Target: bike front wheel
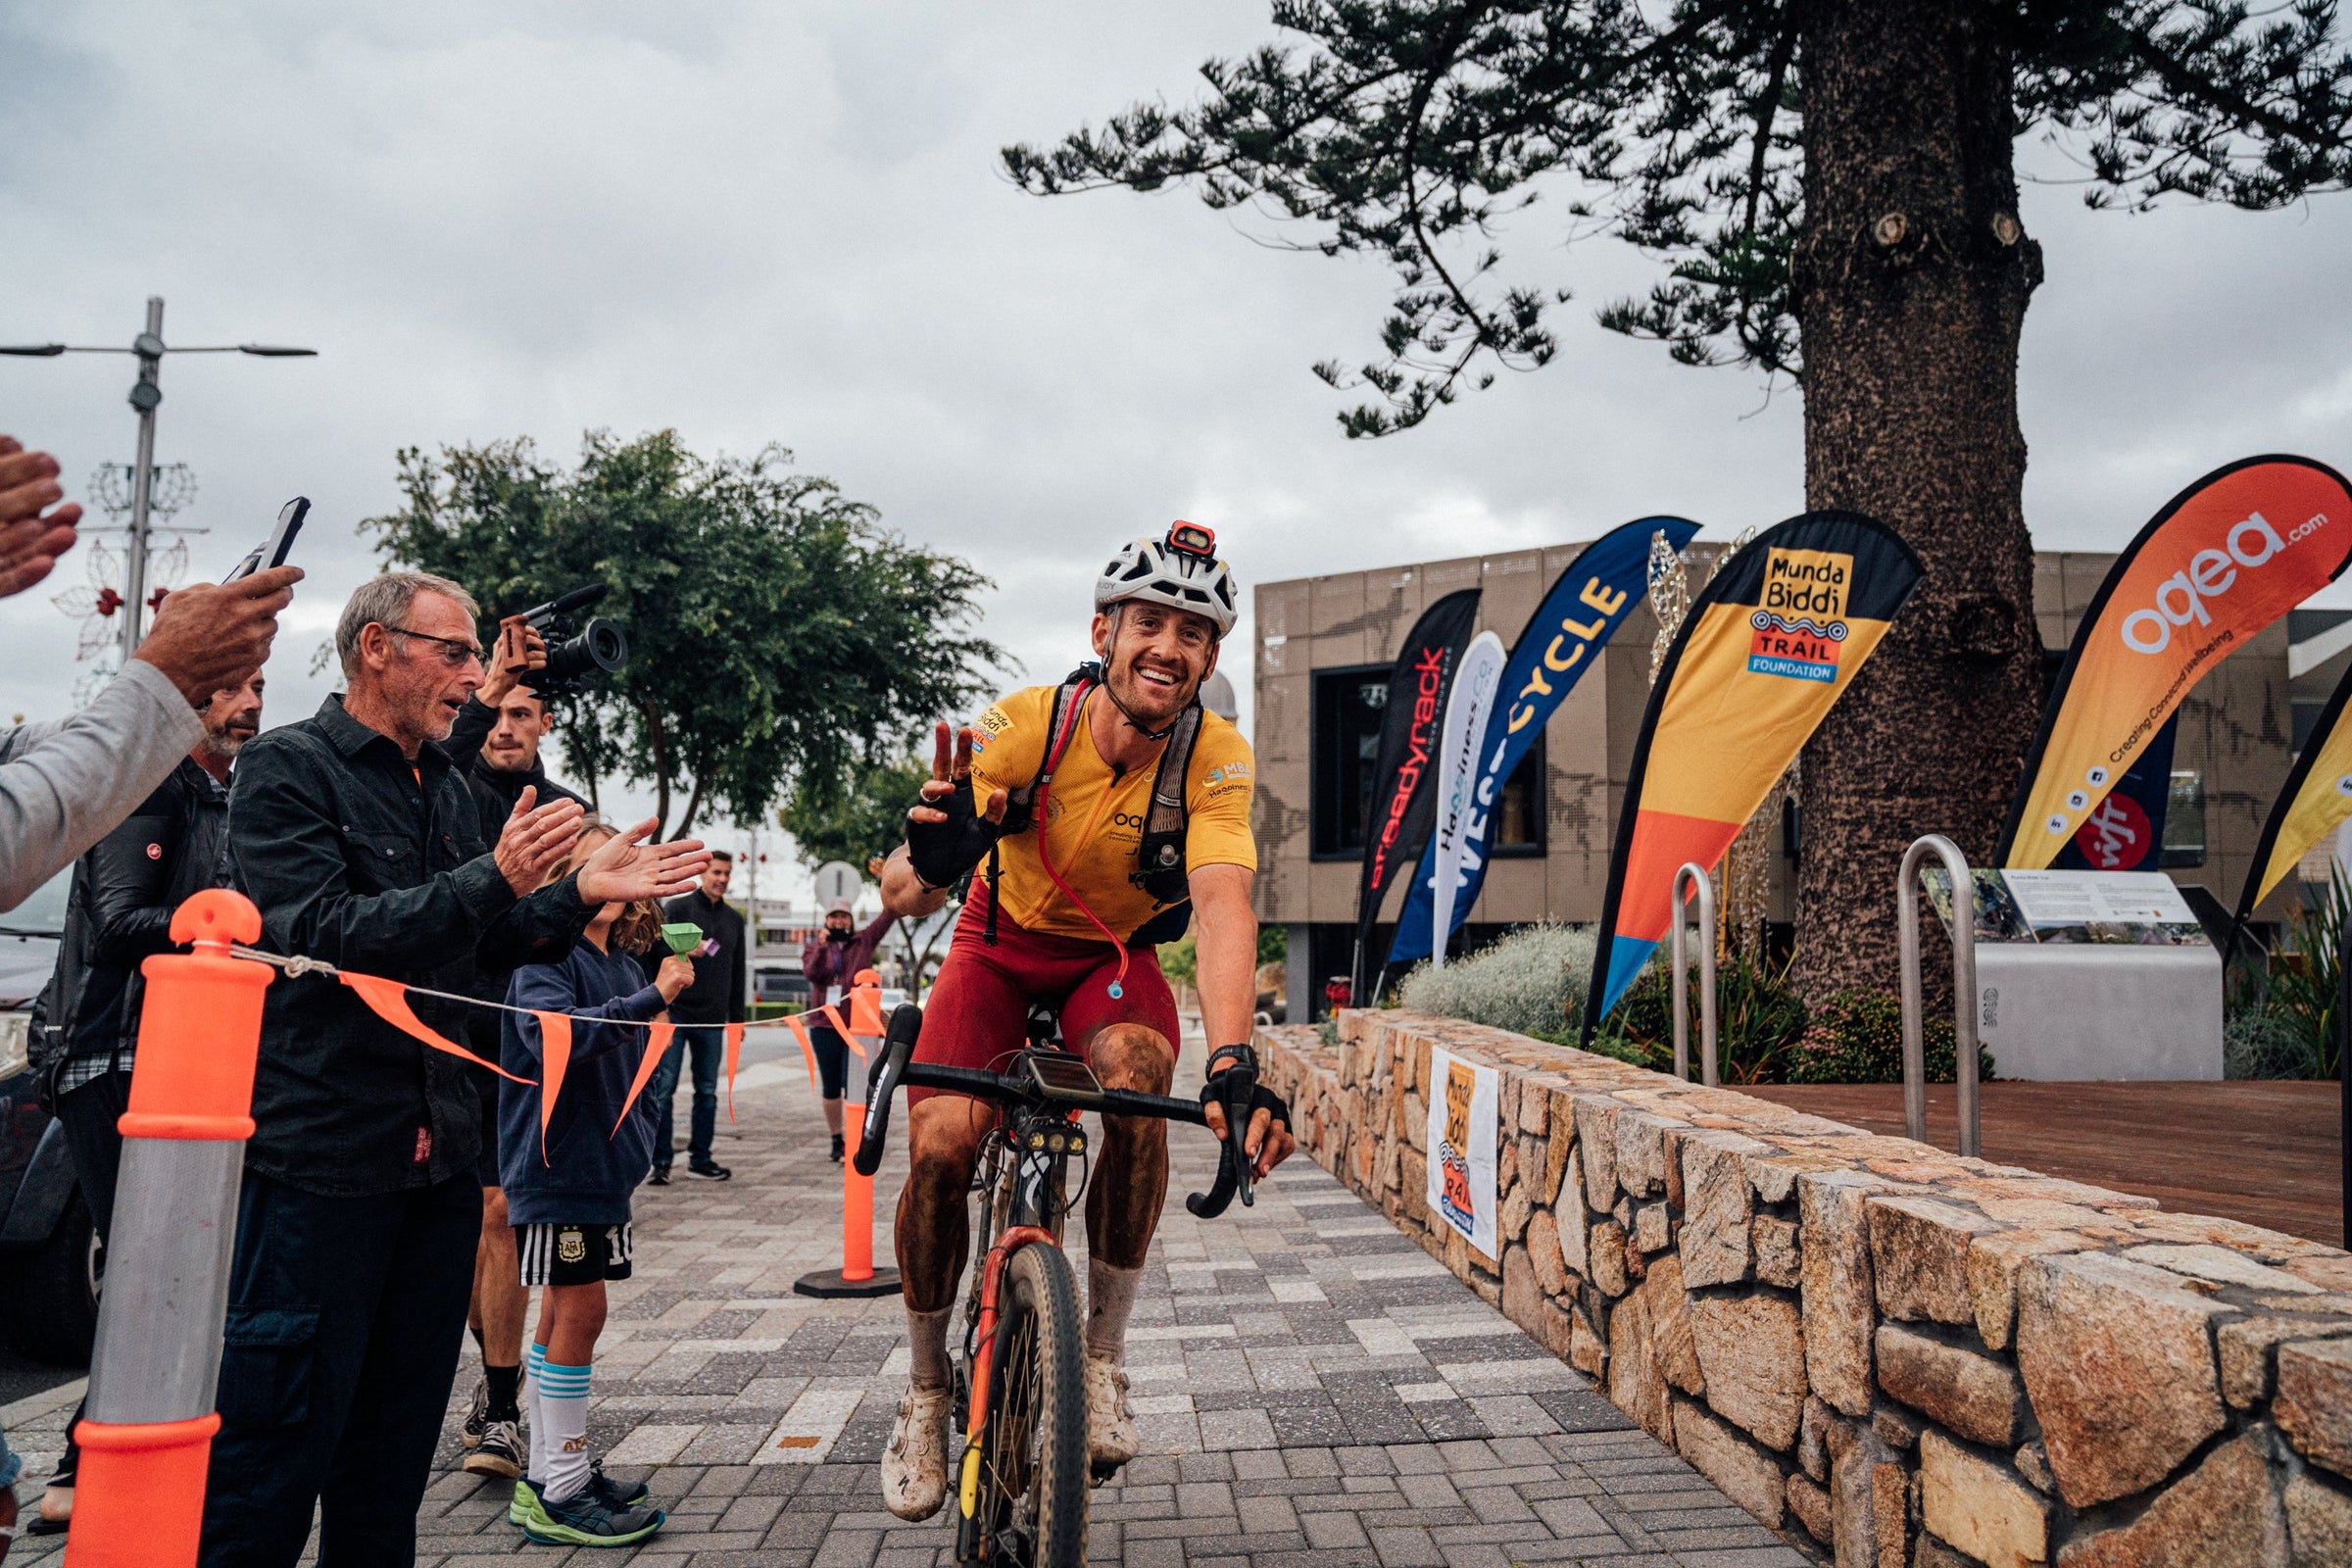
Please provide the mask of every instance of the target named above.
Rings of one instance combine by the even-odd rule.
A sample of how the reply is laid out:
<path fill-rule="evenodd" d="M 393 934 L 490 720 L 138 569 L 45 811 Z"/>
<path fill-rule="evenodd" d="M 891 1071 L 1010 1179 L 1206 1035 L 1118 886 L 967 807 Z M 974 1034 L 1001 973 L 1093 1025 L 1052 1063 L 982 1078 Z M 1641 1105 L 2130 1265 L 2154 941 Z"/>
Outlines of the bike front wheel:
<path fill-rule="evenodd" d="M 986 1529 L 988 1560 L 1023 1568 L 1081 1568 L 1085 1561 L 1090 1482 L 1086 1423 L 1083 1328 L 1073 1271 L 1065 1254 L 1053 1246 L 1033 1244 L 1020 1247 L 1006 1262 L 993 1353 L 987 1421 L 981 1437 L 976 1516 Z"/>

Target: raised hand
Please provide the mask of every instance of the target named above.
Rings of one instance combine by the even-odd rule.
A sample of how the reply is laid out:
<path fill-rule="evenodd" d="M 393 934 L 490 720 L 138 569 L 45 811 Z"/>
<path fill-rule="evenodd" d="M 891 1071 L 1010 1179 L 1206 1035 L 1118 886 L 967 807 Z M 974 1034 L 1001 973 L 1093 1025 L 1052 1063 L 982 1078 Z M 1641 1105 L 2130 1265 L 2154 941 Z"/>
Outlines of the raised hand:
<path fill-rule="evenodd" d="M 494 859 L 506 881 L 518 898 L 537 890 L 569 851 L 581 829 L 583 810 L 577 802 L 561 799 L 537 808 L 535 786 L 523 787 L 493 850 Z"/>
<path fill-rule="evenodd" d="M 300 567 L 282 566 L 260 571 L 226 584 L 196 584 L 171 593 L 161 604 L 151 629 L 132 657 L 151 664 L 172 681 L 195 707 L 207 706 L 215 693 L 241 685 L 266 663 L 276 629 L 276 616 L 290 602 L 292 586 L 305 576 Z"/>
<path fill-rule="evenodd" d="M 47 577 L 57 559 L 76 543 L 74 527 L 81 515 L 79 505 L 61 502 L 63 491 L 56 479 L 60 467 L 54 458 L 46 452 L 25 452 L 17 439 L 0 434 L 0 598 L 15 594 Z"/>
<path fill-rule="evenodd" d="M 658 818 L 650 818 L 607 840 L 583 863 L 577 876 L 582 902 L 589 906 L 673 898 L 695 885 L 711 858 L 700 840 L 683 840 L 653 846 L 644 842 L 660 824 Z"/>
<path fill-rule="evenodd" d="M 488 659 L 483 681 L 474 694 L 474 700 L 495 709 L 524 678 L 528 670 L 543 669 L 549 662 L 544 638 L 518 614 L 501 619 L 499 635 Z"/>
<path fill-rule="evenodd" d="M 953 728 L 943 720 L 935 726 L 935 753 L 931 779 L 920 788 L 925 803 L 945 799 L 971 776 L 974 733 L 970 727 Z M 1002 822 L 1009 803 L 1006 790 L 993 790 L 986 803 L 975 803 L 975 810 L 982 819 L 992 823 Z M 908 808 L 908 818 L 913 821 L 934 824 L 948 821 L 946 810 L 925 804 Z"/>

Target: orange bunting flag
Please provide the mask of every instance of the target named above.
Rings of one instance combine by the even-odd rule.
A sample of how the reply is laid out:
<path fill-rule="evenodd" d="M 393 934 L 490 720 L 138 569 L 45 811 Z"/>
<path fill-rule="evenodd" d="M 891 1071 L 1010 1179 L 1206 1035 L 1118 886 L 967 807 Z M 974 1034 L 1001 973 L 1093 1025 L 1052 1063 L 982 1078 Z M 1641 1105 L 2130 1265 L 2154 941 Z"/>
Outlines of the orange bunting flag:
<path fill-rule="evenodd" d="M 825 1003 L 820 1009 L 822 1014 L 851 1051 L 862 1061 L 866 1054 L 858 1035 L 845 1023 L 833 1004 Z"/>
<path fill-rule="evenodd" d="M 546 1145 L 547 1132 L 567 1067 L 572 1043 L 571 1018 L 565 1014 L 533 1009 L 532 1015 L 540 1024 L 542 1036 L 542 1058 L 543 1074 L 540 1114 L 543 1164 L 548 1163 Z"/>
<path fill-rule="evenodd" d="M 609 1137 L 615 1136 L 671 1044 L 675 1026 L 668 1023 L 651 1024 L 643 1055 L 627 1093 L 619 1114 Z"/>
<path fill-rule="evenodd" d="M 807 1025 L 798 1014 L 787 1014 L 781 1019 L 797 1038 L 803 1052 L 812 1093 L 818 1091 L 817 1068 L 811 1041 Z"/>
<path fill-rule="evenodd" d="M 741 1021 L 724 1025 L 727 1086 L 727 1102 L 729 1118 L 732 1125 L 736 1120 L 732 1098 L 733 1091 L 744 1035 L 745 1026 Z"/>
<path fill-rule="evenodd" d="M 427 1046 L 482 1067 L 517 1083 L 528 1085 L 534 1081 L 507 1072 L 503 1067 L 448 1040 L 418 1019 L 406 1000 L 406 985 L 386 978 L 343 971 L 336 978 L 359 995 L 368 1007 L 388 1022 Z"/>

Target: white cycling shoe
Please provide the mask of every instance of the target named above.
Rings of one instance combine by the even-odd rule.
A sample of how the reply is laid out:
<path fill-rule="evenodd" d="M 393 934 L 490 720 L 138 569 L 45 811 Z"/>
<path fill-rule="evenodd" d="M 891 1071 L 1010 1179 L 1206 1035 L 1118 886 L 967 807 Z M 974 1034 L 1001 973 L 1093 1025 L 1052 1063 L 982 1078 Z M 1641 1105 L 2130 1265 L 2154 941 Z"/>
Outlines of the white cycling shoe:
<path fill-rule="evenodd" d="M 1129 1378 L 1110 1357 L 1088 1354 L 1085 1364 L 1090 1467 L 1097 1478 L 1105 1478 L 1136 1457 L 1142 1441 L 1128 1402 Z"/>
<path fill-rule="evenodd" d="M 945 1499 L 947 1485 L 946 1443 L 952 1396 L 952 1388 L 925 1389 L 910 1384 L 900 1403 L 890 1442 L 881 1460 L 881 1478 L 886 1506 L 898 1518 L 911 1522 L 926 1520 L 938 1512 Z"/>

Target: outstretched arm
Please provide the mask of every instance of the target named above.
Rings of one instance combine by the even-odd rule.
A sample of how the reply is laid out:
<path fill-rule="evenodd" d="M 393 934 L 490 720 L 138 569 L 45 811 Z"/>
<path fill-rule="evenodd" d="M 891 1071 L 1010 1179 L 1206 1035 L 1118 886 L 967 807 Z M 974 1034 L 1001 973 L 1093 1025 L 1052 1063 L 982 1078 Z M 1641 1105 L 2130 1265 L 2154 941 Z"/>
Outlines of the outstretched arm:
<path fill-rule="evenodd" d="M 973 731 L 968 728 L 953 730 L 943 721 L 934 727 L 935 754 L 931 779 L 921 787 L 922 802 L 907 810 L 910 829 L 937 828 L 951 821 L 947 804 L 960 786 L 968 786 L 971 780 Z M 907 845 L 903 843 L 884 863 L 881 892 L 886 914 L 917 920 L 937 911 L 948 902 L 951 885 L 962 871 L 929 882 L 917 871 Z M 986 802 L 973 805 L 978 821 L 991 826 L 1002 822 L 1009 801 L 1005 790 L 992 790 Z"/>

